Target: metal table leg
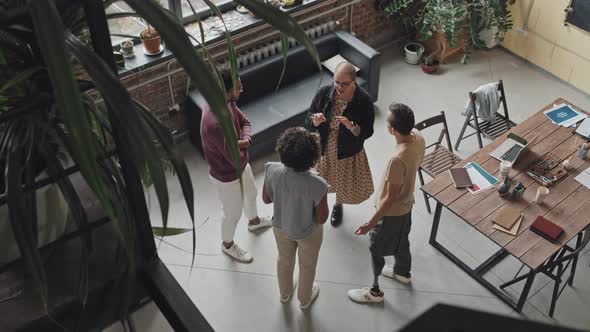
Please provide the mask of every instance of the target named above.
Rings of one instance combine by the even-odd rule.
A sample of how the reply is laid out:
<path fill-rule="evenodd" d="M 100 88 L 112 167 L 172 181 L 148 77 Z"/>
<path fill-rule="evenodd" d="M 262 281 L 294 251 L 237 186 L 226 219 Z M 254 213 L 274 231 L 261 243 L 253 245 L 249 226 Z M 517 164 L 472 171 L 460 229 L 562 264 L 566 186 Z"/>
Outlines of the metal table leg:
<path fill-rule="evenodd" d="M 527 274 L 523 275 L 508 283 L 501 286 L 505 287 L 516 282 L 526 279 L 526 284 L 517 302 L 502 290 L 492 284 L 483 277 L 490 269 L 508 255 L 507 250 L 501 249 L 481 264 L 477 268 L 473 269 L 466 264 L 442 245 L 436 241 L 443 205 L 439 202 L 437 202 L 434 215 L 429 242 L 430 244 L 449 259 L 470 276 L 505 303 L 517 312 L 521 312 L 525 303 L 537 272 L 532 270 Z"/>

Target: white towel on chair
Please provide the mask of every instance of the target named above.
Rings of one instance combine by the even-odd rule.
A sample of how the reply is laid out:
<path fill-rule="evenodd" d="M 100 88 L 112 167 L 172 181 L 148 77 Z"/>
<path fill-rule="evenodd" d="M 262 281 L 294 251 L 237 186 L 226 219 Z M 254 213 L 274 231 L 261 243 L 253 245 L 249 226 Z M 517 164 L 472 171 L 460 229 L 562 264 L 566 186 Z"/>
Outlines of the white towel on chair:
<path fill-rule="evenodd" d="M 475 109 L 477 113 L 478 118 L 484 121 L 492 122 L 495 120 L 496 114 L 500 104 L 500 98 L 498 90 L 498 83 L 494 82 L 483 85 L 477 88 L 474 92 L 476 101 L 475 102 Z M 473 111 L 470 100 L 468 99 L 465 107 L 465 111 L 461 114 L 466 116 Z"/>

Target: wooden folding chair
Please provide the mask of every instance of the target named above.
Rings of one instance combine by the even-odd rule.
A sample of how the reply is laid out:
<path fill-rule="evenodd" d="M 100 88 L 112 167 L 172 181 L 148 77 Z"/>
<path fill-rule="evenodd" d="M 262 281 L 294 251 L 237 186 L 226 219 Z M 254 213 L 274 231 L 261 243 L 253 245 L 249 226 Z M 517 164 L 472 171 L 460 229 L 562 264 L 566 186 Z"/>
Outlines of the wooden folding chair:
<path fill-rule="evenodd" d="M 460 141 L 473 135 L 477 135 L 478 142 L 480 149 L 483 148 L 482 135 L 488 139 L 493 140 L 509 130 L 517 124 L 509 119 L 506 98 L 502 80 L 498 81 L 498 88 L 503 109 L 503 114 L 496 112 L 495 120 L 492 122 L 479 119 L 475 110 L 476 100 L 476 96 L 474 92 L 469 92 L 470 103 L 469 107 L 472 111 L 467 115 L 459 136 L 455 144 L 455 150 L 459 149 Z M 476 131 L 468 135 L 464 136 L 467 125 Z"/>
<path fill-rule="evenodd" d="M 554 284 L 549 311 L 549 317 L 553 317 L 557 301 L 567 285 L 573 288 L 573 282 L 579 257 L 584 249 L 590 241 L 590 227 L 586 227 L 586 229 L 577 234 L 576 245 L 572 248 L 569 244 L 565 244 L 560 250 L 556 252 L 546 261 L 542 267 L 535 271 L 531 270 L 530 272 L 519 276 L 524 264 L 520 268 L 512 280 L 499 286 L 502 289 L 517 283 L 531 277 L 531 274 L 537 274 L 543 273 L 554 281 Z M 564 276 L 571 265 L 569 276 L 564 280 Z M 565 281 L 561 287 L 559 286 Z M 532 278 L 536 277 L 533 275 Z"/>
<path fill-rule="evenodd" d="M 424 159 L 419 168 L 418 173 L 421 185 L 421 186 L 425 185 L 422 170 L 432 178 L 441 173 L 449 169 L 462 160 L 460 157 L 454 154 L 445 115 L 441 110 L 441 114 L 430 118 L 416 124 L 414 128 L 421 131 L 435 125 L 442 124 L 443 128 L 439 136 L 438 140 L 431 144 L 426 146 L 426 150 L 434 146 L 433 150 L 425 154 Z M 428 213 L 432 213 L 429 202 L 429 197 L 424 191 L 423 193 L 425 202 Z M 441 144 L 444 138 L 446 140 L 447 148 L 446 148 Z"/>

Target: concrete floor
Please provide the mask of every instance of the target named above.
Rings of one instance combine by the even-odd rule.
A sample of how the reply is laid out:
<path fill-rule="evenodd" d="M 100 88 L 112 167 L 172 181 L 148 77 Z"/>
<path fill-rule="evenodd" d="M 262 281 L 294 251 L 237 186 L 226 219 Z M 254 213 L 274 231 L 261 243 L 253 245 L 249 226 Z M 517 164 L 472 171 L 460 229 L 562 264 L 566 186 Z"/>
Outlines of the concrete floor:
<path fill-rule="evenodd" d="M 547 317 L 551 288 L 548 277 L 538 276 L 522 314 L 517 314 L 428 244 L 432 216 L 426 212 L 422 196 L 417 187 L 411 238 L 413 261 L 412 286 L 405 286 L 383 277 L 381 282 L 386 298 L 382 305 L 358 305 L 347 299 L 347 289 L 367 286 L 372 280 L 367 236 L 360 237 L 353 234 L 355 228 L 366 221 L 372 210 L 372 199 L 358 206 L 346 206 L 343 225 L 336 229 L 326 224 L 316 277 L 321 293 L 308 312 L 301 312 L 295 299 L 284 305 L 280 303 L 275 268 L 277 251 L 271 229 L 259 234 L 248 233 L 244 218 L 237 229 L 236 242 L 253 253 L 254 261 L 250 264 L 240 264 L 231 260 L 220 252 L 220 206 L 208 183 L 206 164 L 189 145 L 183 146 L 195 188 L 198 233 L 196 262 L 191 275 L 191 236 L 187 234 L 167 238 L 159 247 L 160 256 L 216 331 L 396 331 L 434 304 L 441 302 L 517 317 L 590 330 L 590 248 L 586 249 L 579 263 L 574 288 L 567 287 L 558 302 L 554 320 Z M 445 111 L 449 123 L 452 141 L 456 139 L 464 119 L 460 114 L 469 91 L 484 83 L 503 79 L 511 118 L 518 123 L 560 96 L 585 109 L 590 110 L 590 97 L 546 73 L 499 49 L 475 52 L 469 65 L 453 64 L 445 65 L 440 75 L 430 76 L 422 73 L 419 67 L 405 64 L 397 48 L 383 49 L 380 91 L 374 136 L 365 144 L 374 178 L 379 179 L 394 143 L 393 137 L 387 134 L 384 115 L 388 105 L 395 101 L 407 104 L 414 110 L 418 121 Z M 497 246 L 448 212 L 443 215 L 438 239 L 472 266 L 476 266 L 497 250 Z M 138 331 L 171 331 L 170 327 L 155 305 L 150 304 L 132 316 Z M 170 179 L 171 201 L 170 227 L 189 227 L 189 219 L 176 181 Z M 493 283 L 510 280 L 520 265 L 514 258 L 507 258 L 485 276 Z M 262 186 L 264 163 L 277 157 L 270 157 L 251 162 L 260 190 Z M 475 136 L 463 142 L 459 154 L 465 157 L 478 150 Z M 272 208 L 259 200 L 260 215 L 272 215 Z M 155 202 L 151 208 L 155 224 L 161 219 Z M 118 324 L 104 331 L 123 331 Z M 437 134 L 427 134 L 427 139 L 433 139 Z"/>

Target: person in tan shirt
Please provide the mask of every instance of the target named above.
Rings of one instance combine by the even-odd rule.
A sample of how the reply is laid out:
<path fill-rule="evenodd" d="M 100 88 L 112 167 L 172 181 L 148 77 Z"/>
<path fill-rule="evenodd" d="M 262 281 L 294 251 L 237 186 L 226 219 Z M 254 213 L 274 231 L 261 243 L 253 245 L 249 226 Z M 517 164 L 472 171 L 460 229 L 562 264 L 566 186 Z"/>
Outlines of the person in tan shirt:
<path fill-rule="evenodd" d="M 383 302 L 384 294 L 379 288 L 378 279 L 380 274 L 397 280 L 406 284 L 411 281 L 411 259 L 409 239 L 409 234 L 411 227 L 411 214 L 414 201 L 413 194 L 415 187 L 416 172 L 424 157 L 425 149 L 425 140 L 419 131 L 413 128 L 415 124 L 413 111 L 404 104 L 395 103 L 390 105 L 386 120 L 389 133 L 393 135 L 397 143 L 383 176 L 377 198 L 376 211 L 370 220 L 355 231 L 356 235 L 363 235 L 369 232 L 370 238 L 370 249 L 372 257 L 374 280 L 372 288 L 353 289 L 348 291 L 348 295 L 351 300 L 361 303 Z M 384 270 L 385 263 L 384 256 L 394 255 L 395 265 Z"/>

